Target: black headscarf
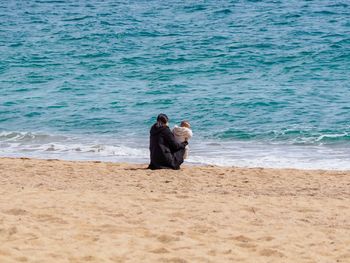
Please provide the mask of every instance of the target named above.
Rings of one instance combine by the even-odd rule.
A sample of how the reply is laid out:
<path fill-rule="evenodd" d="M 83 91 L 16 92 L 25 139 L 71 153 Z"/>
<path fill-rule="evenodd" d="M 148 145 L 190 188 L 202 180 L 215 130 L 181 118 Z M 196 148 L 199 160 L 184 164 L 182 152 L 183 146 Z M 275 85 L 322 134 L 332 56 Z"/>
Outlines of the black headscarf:
<path fill-rule="evenodd" d="M 156 124 L 157 128 L 158 128 L 162 127 L 166 125 L 167 122 L 168 124 L 169 119 L 167 115 L 162 113 L 160 114 L 159 114 L 157 118 L 157 122 Z"/>

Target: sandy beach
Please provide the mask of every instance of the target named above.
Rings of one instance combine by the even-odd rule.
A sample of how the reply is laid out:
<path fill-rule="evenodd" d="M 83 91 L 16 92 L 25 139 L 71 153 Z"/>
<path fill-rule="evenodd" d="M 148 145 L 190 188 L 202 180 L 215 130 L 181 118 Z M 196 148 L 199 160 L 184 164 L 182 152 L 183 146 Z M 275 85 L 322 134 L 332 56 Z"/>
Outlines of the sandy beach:
<path fill-rule="evenodd" d="M 184 166 L 180 171 L 164 170 L 153 171 L 145 169 L 146 165 L 95 162 L 69 162 L 71 161 L 0 158 L 0 262 L 217 262 L 350 262 L 350 172 L 332 171 L 306 171 L 289 169 L 235 168 Z"/>

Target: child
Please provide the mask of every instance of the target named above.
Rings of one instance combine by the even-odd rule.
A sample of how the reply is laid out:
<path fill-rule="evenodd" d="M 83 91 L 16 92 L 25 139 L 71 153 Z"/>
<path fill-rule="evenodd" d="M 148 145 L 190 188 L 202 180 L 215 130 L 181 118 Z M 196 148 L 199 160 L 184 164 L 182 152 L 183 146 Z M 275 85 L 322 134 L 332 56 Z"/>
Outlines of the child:
<path fill-rule="evenodd" d="M 175 139 L 179 141 L 180 142 L 188 141 L 193 135 L 190 124 L 188 121 L 182 121 L 180 125 L 180 127 L 176 125 L 175 126 L 173 129 L 173 133 L 175 137 Z M 185 159 L 189 158 L 188 157 L 188 155 L 189 149 L 188 144 L 185 149 L 184 158 Z"/>

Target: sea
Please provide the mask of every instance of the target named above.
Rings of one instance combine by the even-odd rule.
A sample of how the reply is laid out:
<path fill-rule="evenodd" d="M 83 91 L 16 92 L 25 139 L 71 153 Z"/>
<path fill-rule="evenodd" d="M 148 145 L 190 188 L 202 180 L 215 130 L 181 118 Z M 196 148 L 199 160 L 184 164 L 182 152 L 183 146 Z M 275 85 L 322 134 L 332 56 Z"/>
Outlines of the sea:
<path fill-rule="evenodd" d="M 190 120 L 194 135 L 190 142 L 190 155 L 187 164 L 256 167 L 350 170 L 350 2 L 346 0 L 234 0 L 218 1 L 114 0 L 23 0 L 19 1 L 0 1 L 0 156 L 144 163 L 149 163 L 149 131 L 159 112 L 169 115 L 171 128 L 183 120 Z"/>

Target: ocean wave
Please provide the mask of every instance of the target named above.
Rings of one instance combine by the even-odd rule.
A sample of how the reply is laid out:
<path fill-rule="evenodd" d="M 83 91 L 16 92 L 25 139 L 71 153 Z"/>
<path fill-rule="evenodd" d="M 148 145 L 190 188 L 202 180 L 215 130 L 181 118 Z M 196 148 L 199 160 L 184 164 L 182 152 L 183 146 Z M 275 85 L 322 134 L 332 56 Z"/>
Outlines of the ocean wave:
<path fill-rule="evenodd" d="M 250 140 L 263 141 L 267 142 L 280 144 L 311 145 L 329 144 L 346 143 L 350 143 L 350 132 L 345 131 L 341 133 L 335 133 L 330 131 L 312 132 L 314 131 L 304 130 L 287 129 L 281 130 L 272 130 L 264 132 L 259 131 L 255 130 L 248 131 L 236 129 L 231 128 L 214 134 L 214 138 L 222 139 L 227 140 Z"/>
<path fill-rule="evenodd" d="M 318 142 L 323 142 L 342 141 L 350 141 L 350 134 L 348 133 L 343 133 L 339 134 L 323 134 L 318 136 L 315 141 Z"/>
<path fill-rule="evenodd" d="M 144 148 L 130 147 L 119 144 L 104 144 L 90 138 L 86 139 L 73 136 L 51 135 L 41 133 L 23 132 L 0 132 L 0 152 L 2 156 L 28 156 L 49 158 L 53 156 L 65 159 L 98 159 L 103 158 L 107 160 L 113 158 L 131 157 L 136 159 L 145 158 L 148 156 L 148 152 Z"/>
<path fill-rule="evenodd" d="M 38 133 L 26 132 L 19 132 L 3 131 L 1 132 L 0 133 L 0 142 L 7 142 L 28 143 L 44 143 L 51 142 L 59 140 L 63 140 L 62 141 L 67 139 L 67 137 L 60 135 L 51 135 Z"/>
<path fill-rule="evenodd" d="M 310 169 L 325 169 L 350 170 L 350 152 L 349 148 L 342 144 L 336 147 L 324 145 L 314 145 L 304 146 L 289 144 L 277 144 L 248 140 L 249 141 L 235 140 L 218 140 L 199 138 L 194 138 L 190 143 L 190 157 L 184 162 L 190 164 L 249 167 L 289 168 Z M 97 160 L 119 162 L 144 163 L 148 163 L 149 159 L 148 140 L 130 136 L 127 141 L 119 138 L 86 136 L 74 136 L 27 132 L 0 132 L 0 156 L 11 157 L 28 157 L 49 159 L 53 158 L 57 159 L 72 160 Z"/>

